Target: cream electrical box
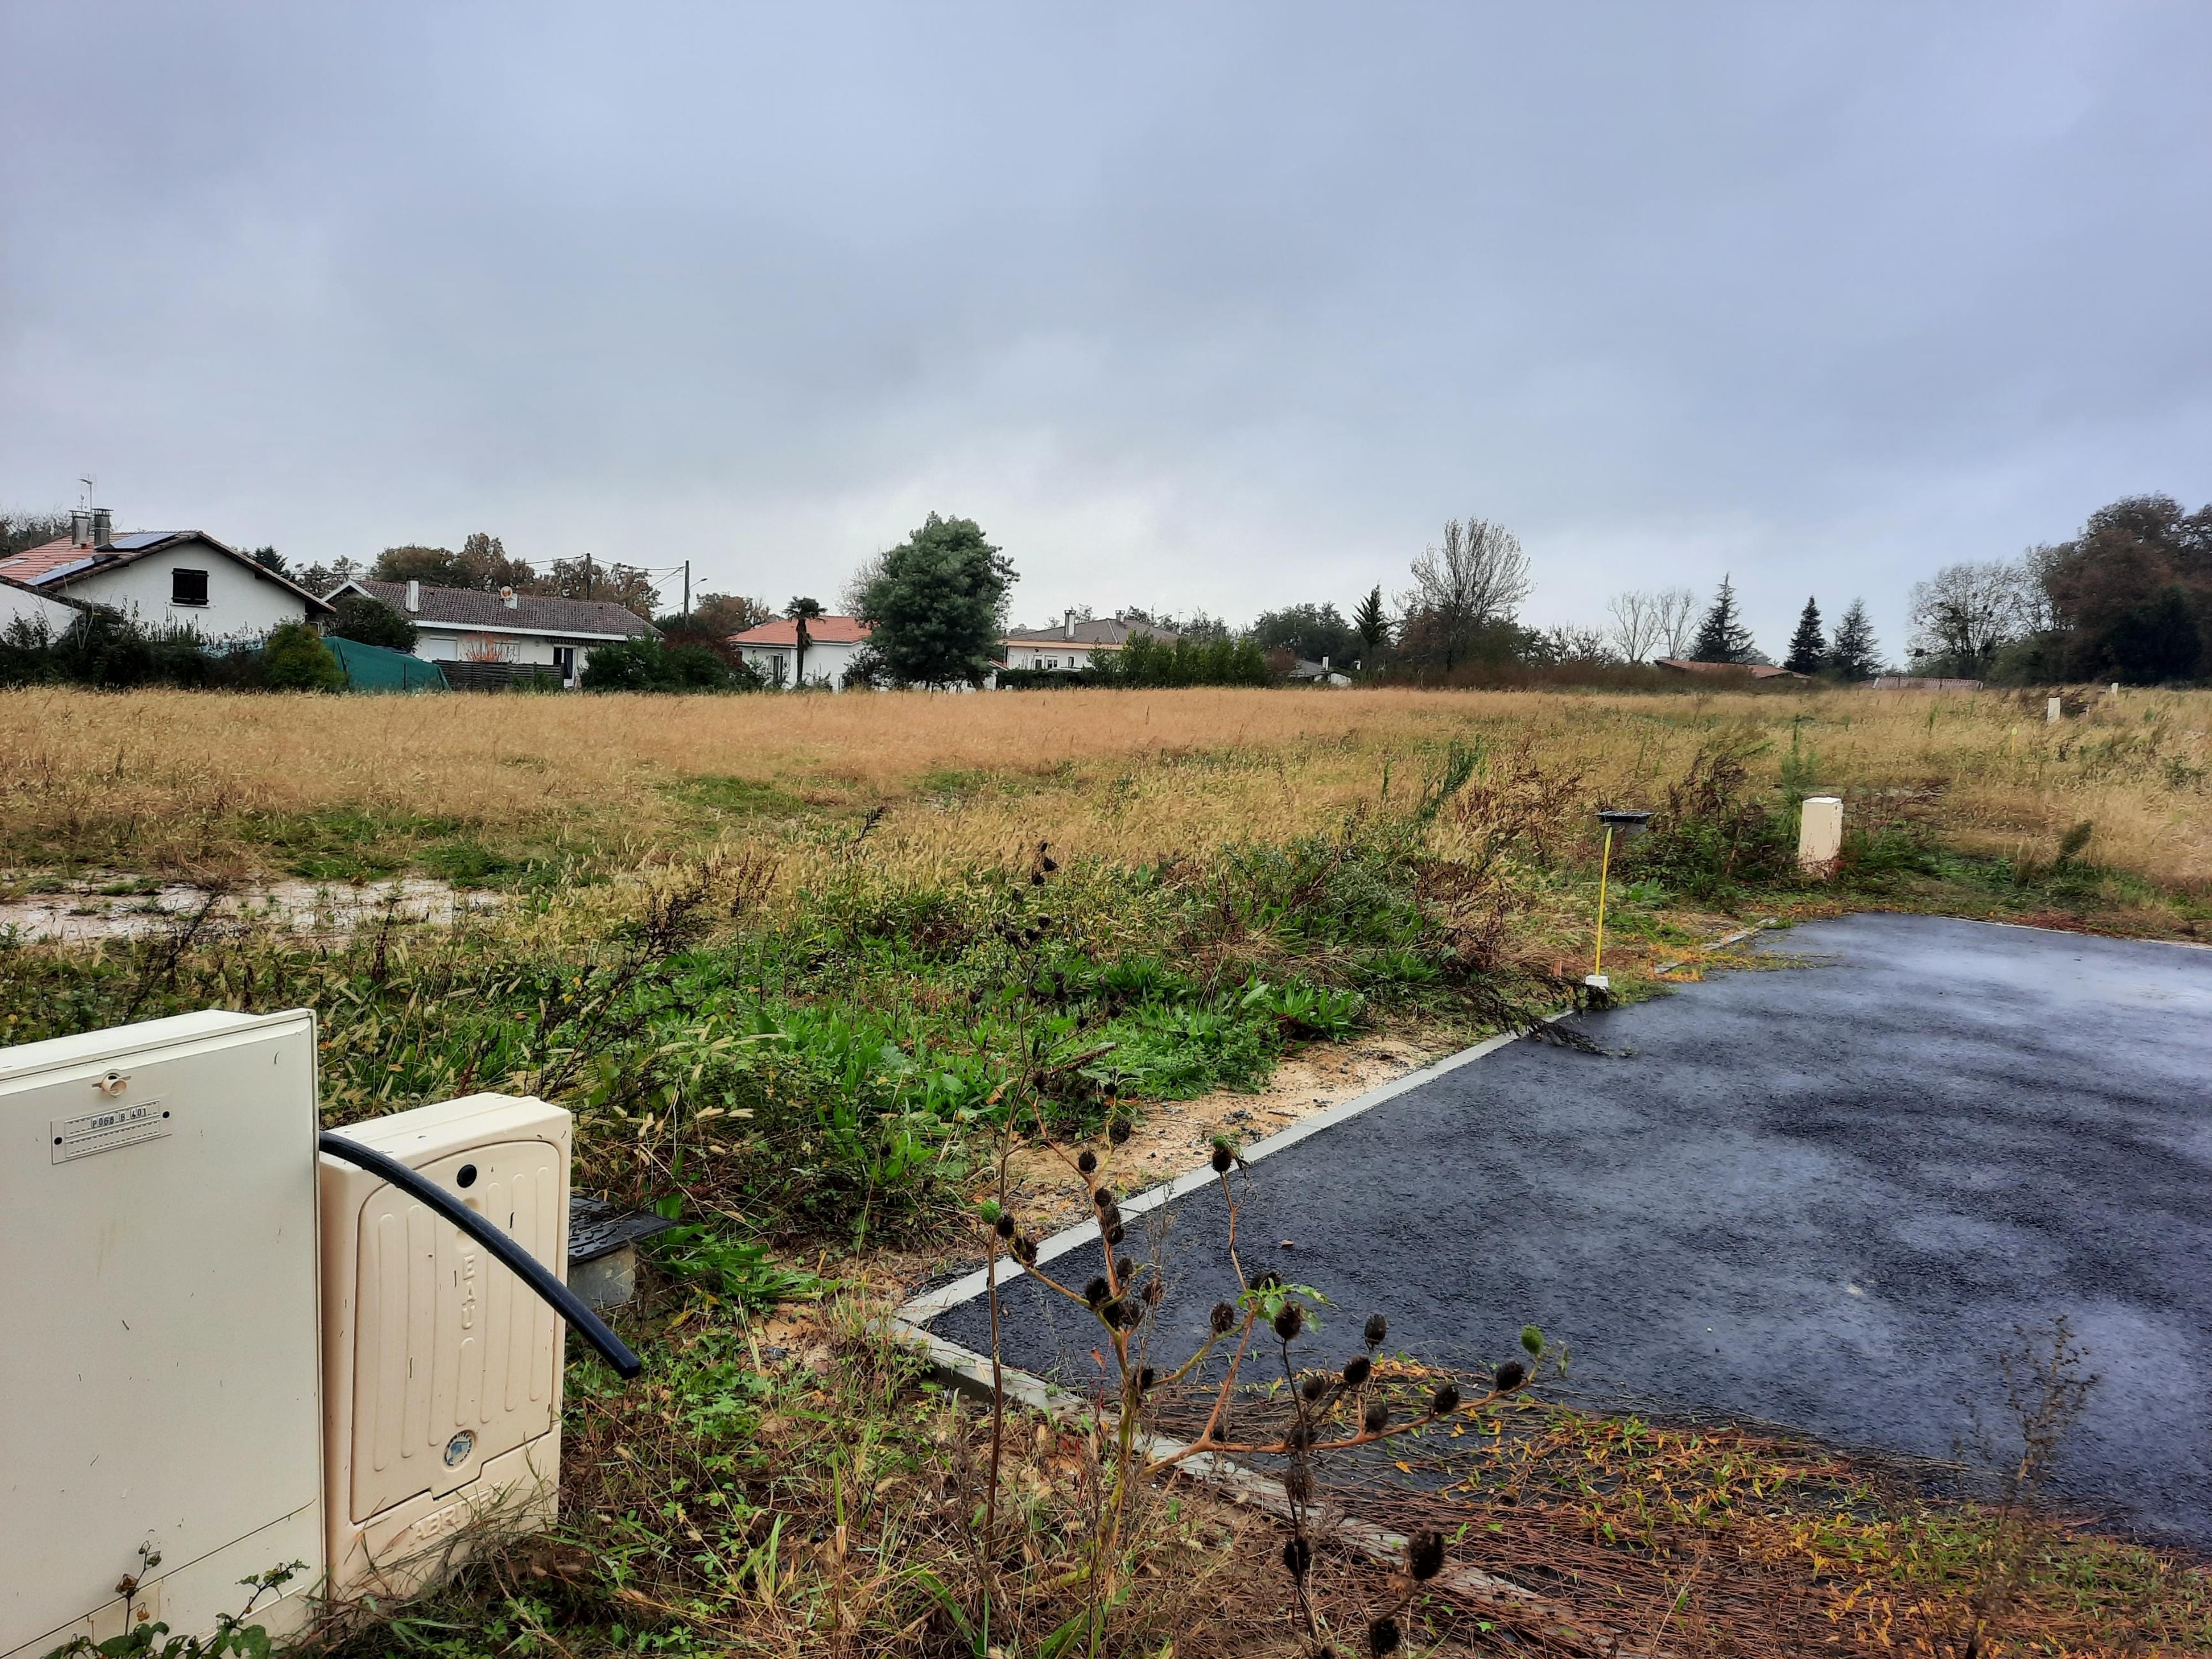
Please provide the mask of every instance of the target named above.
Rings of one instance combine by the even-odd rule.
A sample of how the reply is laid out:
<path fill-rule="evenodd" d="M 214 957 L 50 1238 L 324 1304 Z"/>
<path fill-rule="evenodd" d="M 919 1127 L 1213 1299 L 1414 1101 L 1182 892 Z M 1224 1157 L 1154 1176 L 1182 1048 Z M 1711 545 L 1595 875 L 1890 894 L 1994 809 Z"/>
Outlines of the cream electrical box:
<path fill-rule="evenodd" d="M 428 1206 L 374 1175 L 325 1154 L 320 1165 L 329 1565 L 337 1596 L 403 1597 L 446 1576 L 476 1538 L 541 1528 L 556 1515 L 564 1332 L 556 1312 L 480 1246 Z M 570 1114 L 539 1101 L 487 1093 L 352 1125 L 337 1133 L 413 1169 L 501 1227 L 558 1276 L 566 1269 Z"/>
<path fill-rule="evenodd" d="M 254 1614 L 275 1635 L 296 1628 L 319 1581 L 325 1546 L 317 1333 L 316 1028 L 312 1012 L 259 1016 L 210 1012 L 0 1050 L 0 1656 L 42 1656 L 79 1635 L 106 1640 L 137 1611 L 194 1634 L 244 1605 L 240 1578 L 298 1561 L 305 1565 L 283 1597 Z M 127 1601 L 118 1588 L 126 1575 L 143 1579 Z"/>

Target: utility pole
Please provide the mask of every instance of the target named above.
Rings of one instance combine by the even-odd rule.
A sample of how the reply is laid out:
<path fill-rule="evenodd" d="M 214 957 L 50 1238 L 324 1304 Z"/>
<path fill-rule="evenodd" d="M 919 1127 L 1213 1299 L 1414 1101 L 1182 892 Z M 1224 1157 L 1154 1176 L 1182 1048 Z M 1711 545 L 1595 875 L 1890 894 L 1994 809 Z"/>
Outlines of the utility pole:
<path fill-rule="evenodd" d="M 587 550 L 585 558 L 586 581 L 586 599 L 590 601 L 594 596 L 594 572 L 592 556 Z"/>
<path fill-rule="evenodd" d="M 685 620 L 689 620 L 690 610 L 690 561 L 687 559 L 684 562 L 683 584 L 683 604 L 682 613 Z"/>

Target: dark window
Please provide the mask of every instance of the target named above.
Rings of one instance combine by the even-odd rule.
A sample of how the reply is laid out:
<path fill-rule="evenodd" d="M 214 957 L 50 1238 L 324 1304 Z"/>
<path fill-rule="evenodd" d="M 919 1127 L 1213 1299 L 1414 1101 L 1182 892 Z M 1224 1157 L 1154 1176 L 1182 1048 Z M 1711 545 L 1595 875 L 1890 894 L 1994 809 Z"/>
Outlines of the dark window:
<path fill-rule="evenodd" d="M 209 574 L 207 570 L 176 568 L 172 570 L 173 582 L 172 604 L 179 605 L 204 606 L 208 604 Z"/>

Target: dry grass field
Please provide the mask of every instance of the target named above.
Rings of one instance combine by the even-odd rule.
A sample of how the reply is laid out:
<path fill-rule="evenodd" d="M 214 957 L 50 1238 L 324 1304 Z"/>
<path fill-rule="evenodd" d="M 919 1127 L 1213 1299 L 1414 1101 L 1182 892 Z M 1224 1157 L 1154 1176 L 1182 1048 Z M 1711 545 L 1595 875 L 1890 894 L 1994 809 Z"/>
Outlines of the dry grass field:
<path fill-rule="evenodd" d="M 1387 805 L 1455 742 L 1522 761 L 1548 781 L 1560 832 L 1574 832 L 1591 805 L 1657 804 L 1699 747 L 1731 727 L 1763 738 L 1753 775 L 1844 793 L 1858 822 L 1909 816 L 1963 852 L 2042 858 L 2072 825 L 2094 824 L 2093 860 L 2182 894 L 2212 888 L 2212 693 L 2094 692 L 2060 725 L 2045 724 L 2039 695 L 1836 692 L 1654 696 L 1526 692 L 1184 690 L 755 697 L 532 696 L 387 699 L 37 690 L 0 693 L 0 860 L 22 870 L 96 868 L 184 875 L 454 873 L 564 855 L 622 868 L 701 842 L 842 824 L 880 806 L 878 854 L 926 873 L 1008 860 L 1040 838 L 1078 858 L 1119 861 L 1314 830 L 1364 802 Z"/>
<path fill-rule="evenodd" d="M 1547 1653 L 1665 1650 L 1766 1656 L 1829 1650 L 1964 1655 L 2212 1651 L 2212 1591 L 2195 1560 L 1917 1490 L 1887 1468 L 1729 1430 L 1679 1433 L 1530 1401 L 1484 1408 L 1465 1445 L 1513 1452 L 1512 1493 L 1370 1518 L 1439 1527 L 1466 1565 L 1523 1577 L 1552 1597 L 1515 1612 L 1325 1550 L 1309 1584 L 1316 1627 L 1297 1620 L 1276 1522 L 1124 1470 L 1105 1436 L 955 1404 L 883 1335 L 880 1315 L 924 1275 L 997 1249 L 983 1198 L 1042 1228 L 1066 1193 L 1036 1174 L 1079 1138 L 1133 1173 L 1261 1132 L 1339 1077 L 1537 1020 L 1581 990 L 1599 881 L 1591 808 L 1648 805 L 1663 817 L 1613 877 L 1605 964 L 1631 994 L 1742 919 L 1874 903 L 2183 936 L 2212 926 L 2212 693 L 2089 695 L 2051 726 L 2039 696 L 1827 692 L 1066 691 L 985 696 L 331 697 L 35 690 L 0 694 L 0 1041 L 27 1041 L 204 1007 L 317 1009 L 325 1114 L 336 1124 L 489 1087 L 572 1104 L 585 1189 L 678 1214 L 623 1327 L 650 1367 L 632 1386 L 584 1361 L 570 1368 L 562 1526 L 500 1550 L 430 1602 L 332 1623 L 336 1657 L 775 1654 L 1299 1654 L 1376 1650 L 1367 1621 L 1397 1606 L 1409 1650 Z M 73 945 L 25 935 L 8 910 L 144 906 L 152 878 L 343 898 L 368 921 L 306 934 L 195 890 L 142 932 Z M 1794 797 L 1842 793 L 1856 836 L 1832 886 L 1796 869 Z M 377 878 L 404 872 L 485 888 L 452 924 L 406 922 Z M 1005 1530 L 978 1542 L 986 1492 Z"/>

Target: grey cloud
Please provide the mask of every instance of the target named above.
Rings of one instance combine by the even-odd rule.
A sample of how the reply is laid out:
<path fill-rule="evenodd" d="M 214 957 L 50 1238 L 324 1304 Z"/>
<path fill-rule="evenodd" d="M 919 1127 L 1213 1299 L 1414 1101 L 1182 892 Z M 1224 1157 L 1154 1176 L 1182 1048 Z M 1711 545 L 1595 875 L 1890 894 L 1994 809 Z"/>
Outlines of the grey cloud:
<path fill-rule="evenodd" d="M 320 557 L 492 526 L 527 555 L 696 558 L 702 582 L 770 593 L 821 589 L 935 506 L 975 514 L 1017 556 L 1024 611 L 1136 599 L 1231 611 L 1391 585 L 1444 517 L 1474 511 L 1513 524 L 1539 563 L 1535 617 L 1595 619 L 1609 589 L 1735 574 L 1763 642 L 1776 649 L 1808 588 L 1832 611 L 1863 592 L 1895 647 L 1908 583 L 1942 560 L 2011 553 L 2129 489 L 2212 497 L 2207 61 L 2212 20 L 2190 8 L 1589 8 L 1544 15 L 1443 6 L 562 8 L 8 7 L 0 46 L 21 65 L 0 176 L 0 500 L 52 502 L 92 467 L 126 520 L 187 521 Z"/>

